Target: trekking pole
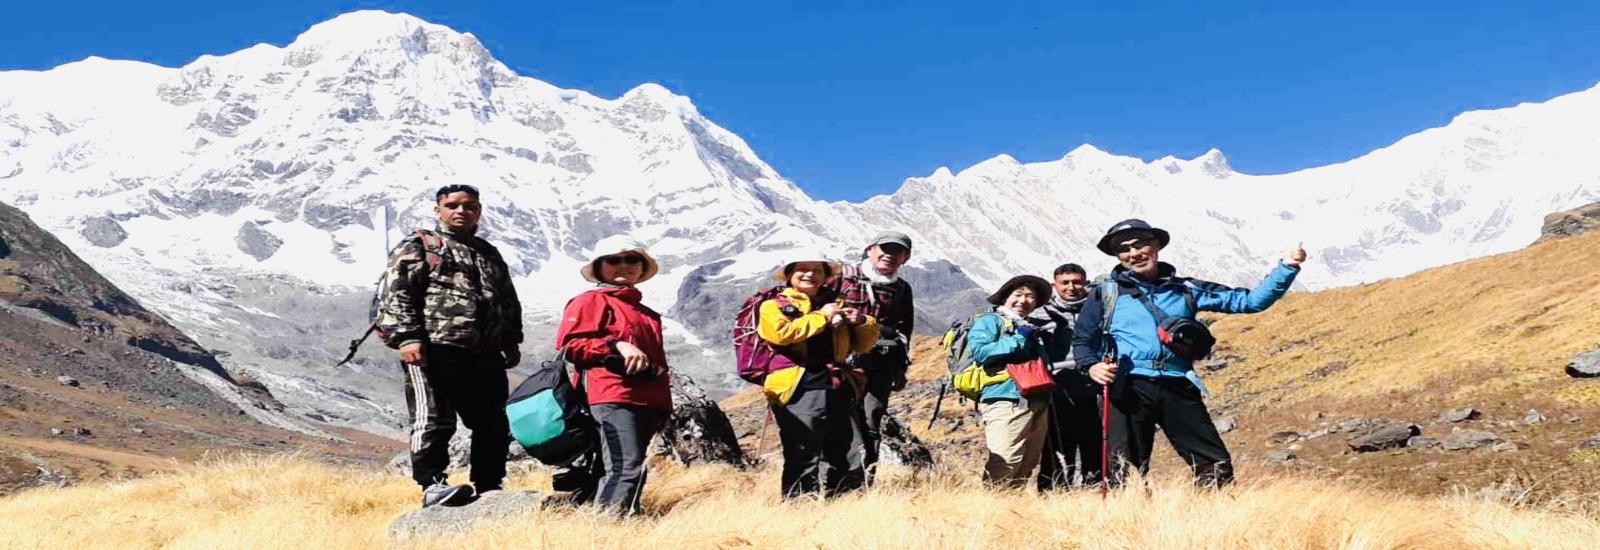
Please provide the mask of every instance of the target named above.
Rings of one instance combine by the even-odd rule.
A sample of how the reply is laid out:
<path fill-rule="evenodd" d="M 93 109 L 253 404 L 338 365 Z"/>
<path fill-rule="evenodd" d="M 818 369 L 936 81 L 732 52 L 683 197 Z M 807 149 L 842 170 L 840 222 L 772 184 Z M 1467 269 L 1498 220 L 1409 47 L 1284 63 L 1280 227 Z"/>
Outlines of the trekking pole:
<path fill-rule="evenodd" d="M 1100 490 L 1102 500 L 1106 499 L 1108 490 L 1109 450 L 1109 411 L 1110 407 L 1109 398 L 1110 394 L 1109 385 L 1102 385 L 1102 417 L 1101 468 L 1100 475 L 1101 479 Z"/>
<path fill-rule="evenodd" d="M 941 380 L 940 387 L 933 411 L 928 424 L 927 429 L 931 431 L 933 427 L 941 409 L 942 403 L 947 391 L 948 385 L 948 380 Z"/>
<path fill-rule="evenodd" d="M 762 427 L 759 432 L 758 440 L 756 449 L 755 449 L 758 456 L 764 450 L 765 444 L 765 435 L 767 431 L 767 427 L 773 422 L 773 414 L 770 407 L 766 412 Z"/>

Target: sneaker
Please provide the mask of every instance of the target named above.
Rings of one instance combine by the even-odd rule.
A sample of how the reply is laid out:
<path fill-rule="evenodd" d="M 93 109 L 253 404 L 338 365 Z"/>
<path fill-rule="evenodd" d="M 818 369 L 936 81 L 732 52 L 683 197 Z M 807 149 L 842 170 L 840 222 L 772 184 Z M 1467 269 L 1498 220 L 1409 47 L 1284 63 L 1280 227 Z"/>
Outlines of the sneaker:
<path fill-rule="evenodd" d="M 453 506 L 459 506 L 471 502 L 474 498 L 474 491 L 470 486 L 462 485 L 452 486 L 439 482 L 424 489 L 422 497 L 422 506 L 426 508 L 434 505 Z"/>

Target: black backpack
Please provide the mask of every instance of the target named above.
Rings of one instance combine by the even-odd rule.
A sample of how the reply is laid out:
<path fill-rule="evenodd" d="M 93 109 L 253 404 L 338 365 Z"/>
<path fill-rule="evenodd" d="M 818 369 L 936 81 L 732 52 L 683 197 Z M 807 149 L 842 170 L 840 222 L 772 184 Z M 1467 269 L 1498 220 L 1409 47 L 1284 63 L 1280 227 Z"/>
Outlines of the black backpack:
<path fill-rule="evenodd" d="M 532 458 L 551 466 L 564 466 L 594 449 L 598 441 L 596 424 L 591 415 L 585 393 L 580 385 L 573 385 L 567 373 L 569 364 L 564 351 L 551 360 L 542 362 L 511 394 L 507 401 L 506 412 L 513 436 Z"/>

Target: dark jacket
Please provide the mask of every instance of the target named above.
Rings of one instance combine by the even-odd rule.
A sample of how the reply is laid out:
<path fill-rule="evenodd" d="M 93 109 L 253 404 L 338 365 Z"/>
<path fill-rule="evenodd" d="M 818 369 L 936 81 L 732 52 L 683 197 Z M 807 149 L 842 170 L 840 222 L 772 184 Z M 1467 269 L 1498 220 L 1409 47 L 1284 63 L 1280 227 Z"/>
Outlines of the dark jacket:
<path fill-rule="evenodd" d="M 428 250 L 423 237 L 414 233 L 402 241 L 391 254 L 378 302 L 377 330 L 387 345 L 393 348 L 415 342 L 452 345 L 487 352 L 499 352 L 523 342 L 522 311 L 505 262 L 496 248 L 482 239 L 472 235 L 458 235 L 445 231 L 419 231 L 438 244 L 437 250 Z"/>

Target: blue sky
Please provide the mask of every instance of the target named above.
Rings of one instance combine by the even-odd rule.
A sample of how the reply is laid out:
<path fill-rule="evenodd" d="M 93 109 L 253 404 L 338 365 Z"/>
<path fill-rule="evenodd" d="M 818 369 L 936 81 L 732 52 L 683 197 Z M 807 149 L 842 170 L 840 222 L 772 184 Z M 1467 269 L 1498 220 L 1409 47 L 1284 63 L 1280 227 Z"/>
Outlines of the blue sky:
<path fill-rule="evenodd" d="M 1538 101 L 1600 84 L 1600 2 L 1220 2 L 1202 6 L 1183 2 L 802 2 L 700 1 L 658 2 L 318 2 L 285 0 L 270 2 L 21 2 L 8 4 L 0 21 L 0 69 L 40 69 L 94 55 L 179 66 L 202 54 L 222 54 L 263 42 L 282 45 L 316 22 L 359 7 L 402 11 L 479 36 L 497 57 L 521 74 L 611 98 L 642 82 L 657 82 L 692 98 L 704 114 L 747 139 L 770 164 L 819 198 L 856 200 L 893 191 L 905 177 L 926 175 L 942 165 L 958 170 L 1003 152 L 1025 161 L 1054 160 L 1082 142 L 1149 160 L 1168 154 L 1189 158 L 1218 147 L 1244 173 L 1278 173 L 1347 160 L 1420 130 L 1444 124 L 1461 111 Z"/>

